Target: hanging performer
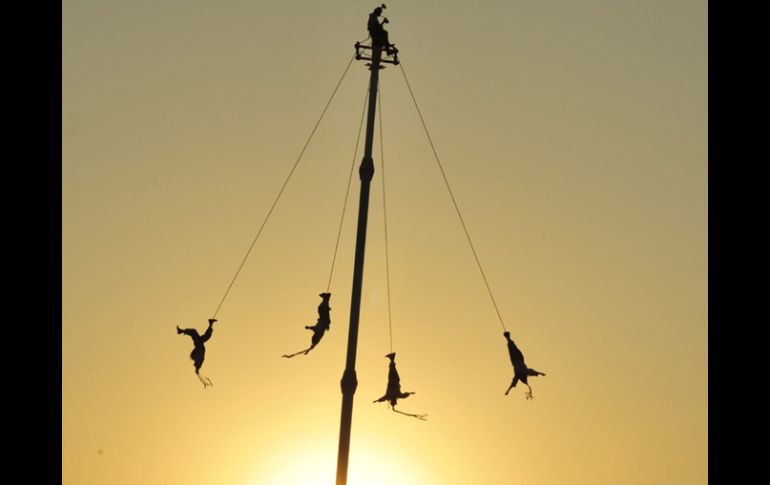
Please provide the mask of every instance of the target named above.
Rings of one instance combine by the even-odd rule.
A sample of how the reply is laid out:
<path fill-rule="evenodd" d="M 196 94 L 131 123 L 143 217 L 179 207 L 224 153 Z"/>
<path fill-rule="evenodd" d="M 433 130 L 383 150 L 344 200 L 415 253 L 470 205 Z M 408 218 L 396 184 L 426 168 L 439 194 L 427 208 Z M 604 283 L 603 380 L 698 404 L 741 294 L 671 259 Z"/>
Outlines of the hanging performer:
<path fill-rule="evenodd" d="M 189 336 L 193 339 L 194 347 L 189 357 L 194 361 L 195 372 L 199 379 L 203 384 L 205 388 L 213 385 L 210 379 L 199 374 L 199 370 L 203 363 L 205 354 L 205 348 L 204 343 L 208 341 L 211 337 L 213 332 L 213 325 L 217 320 L 212 318 L 208 320 L 209 325 L 205 333 L 201 337 L 195 329 L 180 329 L 178 325 L 176 328 L 178 334 L 184 334 Z"/>
<path fill-rule="evenodd" d="M 510 337 L 510 332 L 506 331 L 505 330 L 504 335 L 507 340 L 507 344 L 510 358 L 513 366 L 515 375 L 505 395 L 508 395 L 509 391 L 517 385 L 518 381 L 523 382 L 529 389 L 526 395 L 527 399 L 533 399 L 532 390 L 527 381 L 529 376 L 545 376 L 546 374 L 527 367 L 524 361 L 524 357 L 522 353 L 518 348 Z"/>
<path fill-rule="evenodd" d="M 383 9 L 387 7 L 383 4 L 379 7 L 375 8 L 371 14 L 369 15 L 367 28 L 374 44 L 377 43 L 382 45 L 388 56 L 398 52 L 394 45 L 389 43 L 388 32 L 384 30 L 383 25 L 390 22 L 386 17 L 381 24 L 378 19 L 381 14 Z"/>
<path fill-rule="evenodd" d="M 415 393 L 413 392 L 401 392 L 400 378 L 395 363 L 395 353 L 390 353 L 385 356 L 390 359 L 388 377 L 388 382 L 385 395 L 374 401 L 373 403 L 389 401 L 390 406 L 393 411 L 402 414 L 424 420 L 427 418 L 427 414 L 412 414 L 403 412 L 395 409 L 398 399 L 404 399 Z"/>
<path fill-rule="evenodd" d="M 319 316 L 316 324 L 312 326 L 305 326 L 305 329 L 312 330 L 313 334 L 310 347 L 304 350 L 299 351 L 292 354 L 286 354 L 281 357 L 291 358 L 301 354 L 307 355 L 321 340 L 330 327 L 330 313 L 329 300 L 332 293 L 322 293 L 318 295 L 322 298 L 322 302 L 318 305 L 318 312 Z"/>

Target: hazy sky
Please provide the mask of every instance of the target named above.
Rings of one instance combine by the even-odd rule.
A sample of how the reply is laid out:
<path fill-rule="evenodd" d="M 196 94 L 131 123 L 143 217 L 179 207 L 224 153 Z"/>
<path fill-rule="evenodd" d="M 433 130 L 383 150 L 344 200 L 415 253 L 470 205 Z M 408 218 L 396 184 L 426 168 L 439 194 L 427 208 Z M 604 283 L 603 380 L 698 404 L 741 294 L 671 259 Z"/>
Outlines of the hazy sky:
<path fill-rule="evenodd" d="M 536 399 L 527 402 L 521 386 L 503 396 L 513 374 L 501 329 L 397 66 L 381 72 L 394 344 L 404 389 L 418 393 L 398 405 L 404 411 L 429 413 L 426 423 L 395 414 L 373 401 L 385 391 L 389 350 L 379 146 L 376 142 L 357 368 L 359 382 L 353 418 L 349 485 L 702 484 L 707 482 L 707 90 L 707 2 L 694 0 L 476 1 L 386 1 L 391 41 L 395 42 L 509 330 L 531 366 L 548 374 L 531 380 Z M 123 1 L 63 0 L 62 94 L 63 483 L 67 485 L 137 484 L 320 485 L 334 482 L 359 183 L 355 175 L 331 290 L 332 326 L 320 345 L 308 356 L 287 360 L 279 355 L 308 346 L 321 290 L 325 290 L 368 74 L 363 62 L 355 62 L 220 313 L 202 370 L 215 384 L 204 391 L 189 358 L 191 339 L 176 334 L 176 324 L 203 330 L 359 40 L 367 38 L 366 19 L 377 2 L 142 0 Z"/>

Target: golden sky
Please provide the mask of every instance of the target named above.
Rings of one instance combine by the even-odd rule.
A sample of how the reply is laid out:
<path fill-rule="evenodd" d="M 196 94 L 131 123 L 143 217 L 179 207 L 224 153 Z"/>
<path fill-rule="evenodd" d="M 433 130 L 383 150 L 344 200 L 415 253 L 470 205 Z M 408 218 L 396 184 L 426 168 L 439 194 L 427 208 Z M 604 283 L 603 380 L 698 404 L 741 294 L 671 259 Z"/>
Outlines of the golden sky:
<path fill-rule="evenodd" d="M 387 377 L 388 334 L 380 155 L 376 139 L 357 366 L 359 383 L 353 417 L 349 485 L 410 485 L 701 484 L 707 482 L 707 177 L 707 2 L 694 0 L 476 1 L 387 2 L 390 38 L 395 42 L 507 326 L 531 366 L 548 374 L 531 380 L 536 399 L 527 402 L 521 387 L 503 396 L 513 374 L 502 331 L 397 66 L 381 72 L 394 346 L 404 389 L 418 393 L 398 405 L 404 411 L 429 413 L 425 423 L 398 415 L 371 401 L 384 393 Z M 62 472 L 64 485 L 138 484 L 319 485 L 334 482 L 359 183 L 355 175 L 331 290 L 332 329 L 309 356 L 282 360 L 279 355 L 305 347 L 328 276 L 368 73 L 362 62 L 355 62 L 219 314 L 202 371 L 215 385 L 205 391 L 192 370 L 190 338 L 175 334 L 176 324 L 203 330 L 359 40 L 366 39 L 366 16 L 378 3 L 355 0 L 274 2 L 181 0 L 114 2 L 64 0 L 62 48 L 62 332 Z"/>

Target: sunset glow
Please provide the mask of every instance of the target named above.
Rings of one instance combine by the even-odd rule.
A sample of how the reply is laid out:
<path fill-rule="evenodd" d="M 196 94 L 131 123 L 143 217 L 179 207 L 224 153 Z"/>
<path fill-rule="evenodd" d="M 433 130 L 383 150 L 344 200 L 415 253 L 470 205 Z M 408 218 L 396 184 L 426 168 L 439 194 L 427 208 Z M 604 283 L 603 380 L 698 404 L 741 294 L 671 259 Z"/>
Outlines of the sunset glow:
<path fill-rule="evenodd" d="M 390 32 L 500 311 L 498 317 L 398 65 L 379 72 L 383 138 L 376 127 L 356 366 L 358 385 L 353 408 L 349 485 L 702 485 L 708 481 L 708 145 L 708 6 L 705 0 L 386 1 Z M 336 474 L 343 372 L 348 335 L 362 146 L 353 154 L 370 73 L 363 61 L 354 61 L 231 289 L 229 285 L 354 51 L 354 42 L 367 38 L 366 17 L 379 2 L 144 0 L 117 2 L 62 0 L 62 485 L 332 485 Z M 535 398 L 527 401 L 523 384 L 504 394 L 514 376 L 500 317 L 532 367 L 547 374 L 530 379 Z M 403 390 L 417 393 L 397 404 L 406 413 L 428 413 L 426 422 L 394 413 L 377 400 L 387 388 L 389 351 L 396 351 Z M 194 343 L 175 326 L 203 330 L 225 294 L 200 372 L 214 384 L 204 390 L 189 358 Z M 309 346 L 320 298 L 330 281 L 331 328 L 309 355 L 281 357 Z M 351 163 L 355 163 L 334 271 L 330 272 Z M 382 174 L 386 179 L 389 282 L 386 273 Z M 392 309 L 392 350 L 388 312 Z"/>

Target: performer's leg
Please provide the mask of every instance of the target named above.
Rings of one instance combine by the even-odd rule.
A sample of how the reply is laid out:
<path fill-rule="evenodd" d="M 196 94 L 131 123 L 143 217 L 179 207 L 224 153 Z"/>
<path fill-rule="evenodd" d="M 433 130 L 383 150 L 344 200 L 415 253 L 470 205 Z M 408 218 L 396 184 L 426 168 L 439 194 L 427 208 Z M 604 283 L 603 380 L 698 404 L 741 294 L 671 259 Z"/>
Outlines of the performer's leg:
<path fill-rule="evenodd" d="M 177 325 L 177 330 L 178 334 L 184 334 L 190 336 L 193 340 L 195 342 L 200 339 L 200 337 L 198 333 L 195 329 L 180 329 Z"/>
<path fill-rule="evenodd" d="M 200 337 L 200 343 L 204 343 L 210 339 L 212 335 L 213 331 L 213 327 L 212 323 L 209 323 L 209 326 L 203 336 Z"/>

